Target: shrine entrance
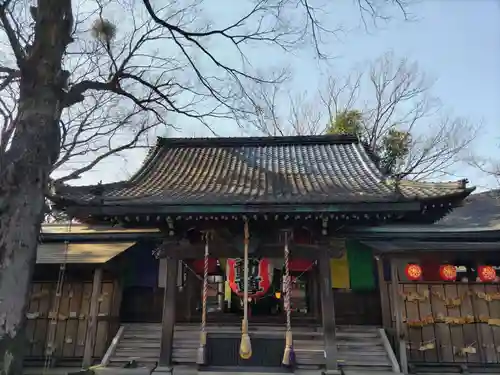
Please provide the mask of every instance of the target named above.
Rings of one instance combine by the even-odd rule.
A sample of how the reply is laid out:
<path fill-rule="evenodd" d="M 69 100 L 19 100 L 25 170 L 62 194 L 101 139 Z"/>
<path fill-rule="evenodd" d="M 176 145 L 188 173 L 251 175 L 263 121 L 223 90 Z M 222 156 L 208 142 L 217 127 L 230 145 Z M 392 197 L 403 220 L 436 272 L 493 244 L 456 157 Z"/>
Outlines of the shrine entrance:
<path fill-rule="evenodd" d="M 249 258 L 249 264 L 248 284 L 249 290 L 248 317 L 250 322 L 262 324 L 285 324 L 285 293 L 283 259 Z M 213 322 L 235 323 L 240 325 L 243 314 L 243 273 L 242 262 L 238 259 L 218 259 L 216 268 L 214 261 L 208 277 L 207 306 L 207 320 Z M 304 319 L 310 321 L 319 319 L 319 299 L 315 276 L 316 271 L 313 262 L 307 262 L 306 266 L 297 267 L 298 263 L 291 262 L 292 266 L 290 272 L 291 285 L 290 302 L 292 319 L 295 321 Z M 187 279 L 184 297 L 180 299 L 183 306 L 191 297 L 195 300 L 189 305 L 197 307 L 191 312 L 189 321 L 196 322 L 200 320 L 203 285 L 201 264 L 191 263 L 191 269 L 186 271 L 191 274 Z M 183 313 L 179 317 L 185 318 L 187 314 Z M 194 288 L 193 292 L 189 292 Z"/>
<path fill-rule="evenodd" d="M 285 304 L 283 280 L 283 275 L 281 270 L 275 270 L 272 283 L 268 293 L 259 298 L 251 299 L 249 313 L 249 322 L 271 322 L 280 323 L 285 321 Z M 291 274 L 291 290 L 290 301 L 291 314 L 294 319 L 312 317 L 314 309 L 312 305 L 313 299 L 311 295 L 312 288 L 309 281 L 312 275 L 311 271 L 300 274 Z M 242 302 L 240 298 L 240 306 Z"/>

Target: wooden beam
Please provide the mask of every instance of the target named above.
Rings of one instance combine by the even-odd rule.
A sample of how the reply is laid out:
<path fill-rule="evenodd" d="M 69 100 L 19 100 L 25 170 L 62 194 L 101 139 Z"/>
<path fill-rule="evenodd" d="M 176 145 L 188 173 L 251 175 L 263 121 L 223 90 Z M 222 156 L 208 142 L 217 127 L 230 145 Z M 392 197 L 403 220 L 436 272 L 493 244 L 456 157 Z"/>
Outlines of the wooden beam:
<path fill-rule="evenodd" d="M 390 308 L 390 303 L 388 291 L 388 286 L 384 278 L 383 260 L 380 256 L 376 256 L 377 269 L 379 290 L 381 305 L 381 310 L 383 326 L 384 329 L 390 329 L 392 326 L 392 320 Z"/>
<path fill-rule="evenodd" d="M 392 257 L 391 262 L 391 283 L 393 307 L 395 315 L 396 332 L 396 336 L 395 341 L 397 343 L 399 355 L 399 359 L 401 370 L 404 374 L 408 374 L 408 365 L 406 344 L 405 333 L 403 325 L 402 308 L 401 301 L 402 303 L 401 296 L 399 287 L 398 266 L 398 261 Z"/>
<path fill-rule="evenodd" d="M 159 366 L 166 369 L 171 369 L 172 363 L 172 353 L 174 333 L 175 323 L 176 299 L 177 286 L 178 260 L 171 258 L 166 258 L 166 284 L 164 290 L 162 325 L 161 344 L 159 363 Z"/>
<path fill-rule="evenodd" d="M 309 204 L 282 204 L 278 203 L 254 204 L 203 204 L 199 205 L 183 204 L 168 205 L 148 204 L 134 204 L 133 198 L 119 205 L 90 205 L 80 206 L 69 203 L 64 205 L 65 210 L 74 217 L 88 217 L 95 216 L 95 220 L 104 215 L 108 220 L 113 216 L 122 216 L 126 217 L 125 223 L 134 221 L 147 222 L 147 217 L 160 215 L 175 218 L 180 217 L 189 220 L 202 217 L 213 218 L 217 217 L 228 218 L 234 216 L 239 218 L 244 215 L 256 215 L 264 222 L 266 217 L 276 215 L 288 216 L 289 215 L 305 217 L 311 215 L 319 215 L 327 213 L 339 217 L 349 216 L 356 217 L 363 217 L 363 214 L 376 214 L 413 211 L 420 212 L 422 206 L 420 201 L 361 204 L 356 202 Z"/>
<path fill-rule="evenodd" d="M 102 277 L 103 273 L 101 268 L 96 268 L 94 271 L 94 275 L 93 279 L 92 290 L 89 315 L 87 322 L 86 338 L 85 342 L 83 360 L 82 365 L 83 369 L 92 366 L 92 362 L 94 349 L 96 340 L 97 324 L 97 320 L 99 308 L 99 297 L 101 293 Z"/>
<path fill-rule="evenodd" d="M 178 259 L 199 259 L 203 258 L 204 248 L 204 244 L 180 244 L 176 243 L 163 247 L 160 257 L 167 256 Z M 290 250 L 295 258 L 307 259 L 314 260 L 326 253 L 329 259 L 338 256 L 338 252 L 326 245 L 316 245 L 290 244 Z M 277 243 L 271 243 L 269 244 L 261 244 L 251 256 L 258 256 L 270 258 L 283 258 L 283 244 Z M 215 257 L 226 258 L 242 256 L 242 254 L 236 247 L 223 243 L 211 245 L 211 256 Z"/>
<path fill-rule="evenodd" d="M 337 354 L 336 332 L 334 304 L 333 292 L 331 280 L 329 258 L 324 256 L 318 259 L 319 278 L 318 283 L 320 293 L 322 318 L 326 363 L 325 374 L 336 374 L 338 373 Z"/>

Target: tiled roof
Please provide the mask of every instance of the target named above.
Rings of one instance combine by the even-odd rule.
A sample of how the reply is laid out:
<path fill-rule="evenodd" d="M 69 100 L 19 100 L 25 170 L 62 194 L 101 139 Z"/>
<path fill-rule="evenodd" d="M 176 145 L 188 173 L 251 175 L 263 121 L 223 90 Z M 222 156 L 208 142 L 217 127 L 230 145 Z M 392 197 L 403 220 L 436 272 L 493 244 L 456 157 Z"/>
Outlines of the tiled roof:
<path fill-rule="evenodd" d="M 149 154 L 142 168 L 128 181 L 97 186 L 73 187 L 65 186 L 58 189 L 58 194 L 71 201 L 80 203 L 91 202 L 97 198 L 105 205 L 150 205 L 249 204 L 269 203 L 274 204 L 317 204 L 371 202 L 400 202 L 408 200 L 422 200 L 447 196 L 465 196 L 470 192 L 463 181 L 447 183 L 420 183 L 404 182 L 396 185 L 390 182 L 378 168 L 372 156 L 358 139 L 352 136 L 342 135 L 338 136 L 219 138 L 205 139 L 174 139 L 160 138 L 157 145 Z"/>
<path fill-rule="evenodd" d="M 440 227 L 461 228 L 463 231 L 465 228 L 472 229 L 496 230 L 500 229 L 500 188 L 488 191 L 471 195 L 464 200 L 462 207 L 458 207 L 451 213 L 440 221 L 438 223 Z"/>

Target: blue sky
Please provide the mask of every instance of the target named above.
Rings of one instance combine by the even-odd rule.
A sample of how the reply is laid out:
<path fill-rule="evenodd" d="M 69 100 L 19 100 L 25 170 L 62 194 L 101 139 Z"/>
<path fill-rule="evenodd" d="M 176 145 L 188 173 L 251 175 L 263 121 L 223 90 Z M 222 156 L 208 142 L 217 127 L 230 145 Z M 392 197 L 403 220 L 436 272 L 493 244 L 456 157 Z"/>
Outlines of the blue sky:
<path fill-rule="evenodd" d="M 410 9 L 417 19 L 409 23 L 397 18 L 368 32 L 360 25 L 358 12 L 355 7 L 341 4 L 335 6 L 330 16 L 332 24 L 342 23 L 348 31 L 329 43 L 329 52 L 336 57 L 331 63 L 330 71 L 338 72 L 339 76 L 345 76 L 358 64 L 373 60 L 387 51 L 391 51 L 398 57 L 405 57 L 418 62 L 421 69 L 436 80 L 432 93 L 440 98 L 445 106 L 456 115 L 468 117 L 473 121 L 482 121 L 483 125 L 477 149 L 485 157 L 498 155 L 500 130 L 500 0 L 421 0 Z M 293 92 L 315 92 L 322 78 L 318 64 L 307 50 L 287 57 L 293 67 L 294 78 L 290 86 Z M 124 178 L 124 168 L 118 169 L 112 161 L 99 165 L 96 171 L 85 176 L 78 183 L 93 183 L 100 180 L 109 181 Z M 468 177 L 472 183 L 480 188 L 495 187 L 497 182 L 470 168 L 464 167 L 456 178 Z M 170 134 L 174 136 L 207 136 L 206 129 L 189 127 L 189 131 Z M 133 173 L 140 165 L 142 154 L 138 153 L 127 162 L 125 169 Z M 224 130 L 224 135 L 239 135 L 239 131 L 233 127 Z M 222 13 L 232 11 L 226 7 Z M 276 55 L 275 60 L 284 57 Z"/>

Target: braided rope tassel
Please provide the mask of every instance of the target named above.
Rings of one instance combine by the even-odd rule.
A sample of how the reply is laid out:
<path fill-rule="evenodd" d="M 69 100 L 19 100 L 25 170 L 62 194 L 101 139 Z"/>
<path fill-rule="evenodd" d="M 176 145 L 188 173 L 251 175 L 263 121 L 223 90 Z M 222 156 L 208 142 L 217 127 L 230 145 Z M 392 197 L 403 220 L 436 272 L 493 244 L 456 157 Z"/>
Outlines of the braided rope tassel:
<path fill-rule="evenodd" d="M 206 360 L 206 350 L 205 352 L 207 338 L 206 327 L 207 304 L 208 290 L 208 268 L 209 260 L 208 262 L 209 252 L 209 232 L 206 232 L 204 236 L 205 240 L 204 265 L 203 284 L 202 307 L 202 316 L 200 338 L 200 343 L 197 354 L 197 364 L 201 365 L 205 364 Z"/>
<path fill-rule="evenodd" d="M 243 295 L 244 301 L 243 307 L 244 311 L 244 315 L 242 323 L 242 334 L 241 338 L 239 354 L 242 359 L 249 359 L 252 355 L 252 350 L 250 338 L 248 334 L 248 263 L 249 241 L 249 231 L 248 222 L 249 221 L 245 220 L 244 225 L 244 291 Z"/>
<path fill-rule="evenodd" d="M 285 348 L 282 363 L 287 366 L 293 365 L 294 352 L 293 351 L 293 339 L 291 327 L 291 281 L 289 265 L 289 245 L 288 232 L 285 232 L 284 260 L 285 272 L 285 294 L 284 298 L 286 317 L 286 325 Z"/>

